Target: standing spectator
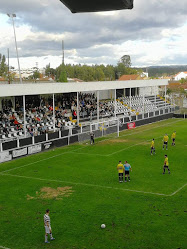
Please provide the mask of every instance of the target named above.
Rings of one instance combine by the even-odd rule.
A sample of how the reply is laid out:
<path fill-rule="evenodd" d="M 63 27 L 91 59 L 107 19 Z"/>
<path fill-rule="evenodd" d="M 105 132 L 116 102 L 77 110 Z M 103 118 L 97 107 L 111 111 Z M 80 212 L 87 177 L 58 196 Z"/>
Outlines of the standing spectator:
<path fill-rule="evenodd" d="M 44 220 L 45 234 L 45 243 L 51 243 L 49 242 L 48 241 L 48 235 L 50 235 L 50 239 L 53 240 L 55 240 L 55 238 L 53 238 L 52 233 L 50 221 L 50 217 L 49 216 L 50 211 L 51 210 L 47 209 L 45 214 L 44 216 Z"/>
<path fill-rule="evenodd" d="M 126 160 L 124 165 L 125 171 L 125 182 L 127 182 L 127 177 L 129 182 L 130 180 L 130 169 L 132 172 L 132 170 L 131 166 Z"/>
<path fill-rule="evenodd" d="M 73 119 L 76 119 L 77 118 L 77 114 L 75 110 L 73 110 Z"/>
<path fill-rule="evenodd" d="M 124 166 L 120 160 L 117 166 L 119 181 L 119 183 L 123 182 L 123 176 L 124 170 Z"/>

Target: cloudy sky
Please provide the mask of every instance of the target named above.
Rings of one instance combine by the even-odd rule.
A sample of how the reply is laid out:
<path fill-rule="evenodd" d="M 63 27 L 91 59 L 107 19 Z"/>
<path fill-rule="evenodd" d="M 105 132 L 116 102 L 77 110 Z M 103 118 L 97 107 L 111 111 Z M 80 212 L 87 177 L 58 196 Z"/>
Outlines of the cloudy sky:
<path fill-rule="evenodd" d="M 90 13 L 73 14 L 58 0 L 0 0 L 0 53 L 7 55 L 7 48 L 9 48 L 10 54 L 10 64 L 16 68 L 17 66 L 13 29 L 11 20 L 5 13 L 16 13 L 15 23 L 17 40 L 21 68 L 35 67 L 37 62 L 40 69 L 50 63 L 51 67 L 56 67 L 62 62 L 62 40 L 64 40 L 65 52 L 65 63 L 95 64 L 109 64 L 116 65 L 121 56 L 127 54 L 131 56 L 132 66 L 141 66 L 183 64 L 187 65 L 187 0 L 134 0 L 134 6 L 133 10 L 125 10 L 108 12 Z"/>

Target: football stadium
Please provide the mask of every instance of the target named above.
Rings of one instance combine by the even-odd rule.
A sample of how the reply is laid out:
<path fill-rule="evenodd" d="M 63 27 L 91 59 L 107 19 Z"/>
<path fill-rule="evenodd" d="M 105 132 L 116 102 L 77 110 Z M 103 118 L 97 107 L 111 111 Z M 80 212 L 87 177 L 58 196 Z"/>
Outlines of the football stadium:
<path fill-rule="evenodd" d="M 174 114 L 175 106 L 157 94 L 160 86 L 166 88 L 167 80 L 146 80 L 148 81 L 112 82 L 78 83 L 60 84 L 56 83 L 46 84 L 35 84 L 34 89 L 32 84 L 0 84 L 1 104 L 1 128 L 0 158 L 1 164 L 1 235 L 1 248 L 45 248 L 43 225 L 43 216 L 46 209 L 50 210 L 53 235 L 56 239 L 46 246 L 50 248 L 185 248 L 185 215 L 186 173 L 185 164 L 187 159 L 186 148 L 186 119 Z M 132 168 L 129 181 L 118 182 L 117 166 L 119 161 L 128 161 Z M 169 161 L 170 174 L 163 174 L 164 157 L 167 153 Z M 169 137 L 168 148 L 163 150 L 163 137 L 167 133 Z M 156 154 L 150 155 L 151 142 L 154 137 Z M 172 146 L 171 134 L 176 130 L 176 146 Z M 94 133 L 94 143 L 90 144 L 90 133 Z M 105 228 L 101 228 L 101 224 L 105 224 Z"/>
<path fill-rule="evenodd" d="M 118 80 L 87 82 L 43 82 L 22 82 L 20 75 L 20 82 L 0 82 L 0 89 L 0 234 L 0 249 L 41 249 L 45 248 L 60 249 L 186 249 L 186 190 L 187 134 L 186 129 L 187 125 L 186 114 L 175 113 L 180 108 L 173 99 L 168 96 L 168 79 L 160 79 Z M 60 0 L 73 13 L 127 9 L 133 9 L 133 1 L 126 0 L 112 1 L 100 0 L 88 3 L 84 0 L 76 1 Z"/>

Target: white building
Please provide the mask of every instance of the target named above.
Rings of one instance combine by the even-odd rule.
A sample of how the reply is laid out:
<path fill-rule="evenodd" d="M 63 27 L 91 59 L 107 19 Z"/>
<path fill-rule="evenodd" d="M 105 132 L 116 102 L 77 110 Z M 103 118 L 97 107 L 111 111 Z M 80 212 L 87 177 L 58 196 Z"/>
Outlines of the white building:
<path fill-rule="evenodd" d="M 23 80 L 23 78 L 28 79 L 30 75 L 31 76 L 32 76 L 34 72 L 35 70 L 36 72 L 36 68 L 38 70 L 40 74 L 45 74 L 45 70 L 44 68 L 40 69 L 38 69 L 35 67 L 31 68 L 23 69 L 20 70 L 21 72 L 21 76 Z M 15 78 L 18 78 L 19 80 L 19 71 L 18 69 L 11 69 L 10 71 L 14 73 L 15 73 Z"/>
<path fill-rule="evenodd" d="M 174 76 L 174 80 L 178 81 L 182 79 L 186 79 L 187 77 L 187 72 L 180 72 Z"/>

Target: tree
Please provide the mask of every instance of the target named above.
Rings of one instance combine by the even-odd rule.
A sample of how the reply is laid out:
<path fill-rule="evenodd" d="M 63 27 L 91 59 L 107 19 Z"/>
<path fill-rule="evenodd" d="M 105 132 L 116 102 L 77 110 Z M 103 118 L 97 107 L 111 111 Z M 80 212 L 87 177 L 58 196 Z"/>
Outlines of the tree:
<path fill-rule="evenodd" d="M 58 81 L 61 82 L 68 82 L 67 79 L 67 75 L 65 71 L 61 71 L 60 76 Z"/>
<path fill-rule="evenodd" d="M 131 59 L 129 55 L 123 55 L 120 59 L 120 63 L 124 64 L 126 68 L 127 66 L 127 68 L 131 67 Z"/>
<path fill-rule="evenodd" d="M 55 76 L 56 74 L 56 70 L 50 67 L 50 63 L 49 65 L 46 65 L 45 71 L 45 75 L 49 77 L 50 76 Z"/>
<path fill-rule="evenodd" d="M 33 77 L 36 81 L 36 79 L 40 78 L 40 73 L 37 71 L 36 70 L 33 74 Z"/>
<path fill-rule="evenodd" d="M 60 66 L 56 68 L 56 81 L 59 82 L 67 82 L 67 74 L 65 69 L 65 65 L 63 64 L 60 65 Z"/>
<path fill-rule="evenodd" d="M 0 53 L 0 76 L 6 76 L 6 75 L 8 71 L 8 66 L 6 64 L 6 60 L 5 55 L 1 55 Z"/>
<path fill-rule="evenodd" d="M 110 65 L 107 65 L 107 66 L 103 68 L 104 73 L 105 77 L 105 80 L 110 80 L 108 81 L 115 80 L 115 70 L 114 66 Z"/>
<path fill-rule="evenodd" d="M 187 78 L 184 79 L 183 77 L 179 82 L 182 84 L 187 83 Z"/>

